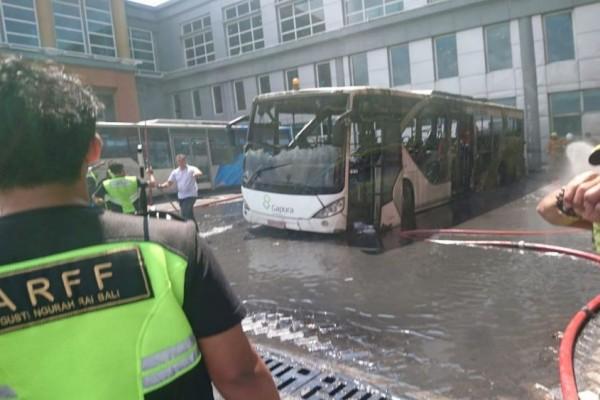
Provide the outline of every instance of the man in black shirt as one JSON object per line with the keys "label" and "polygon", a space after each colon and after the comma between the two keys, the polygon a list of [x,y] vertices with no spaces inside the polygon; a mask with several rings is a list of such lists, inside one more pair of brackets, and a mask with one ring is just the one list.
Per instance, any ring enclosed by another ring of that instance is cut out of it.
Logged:
{"label": "man in black shirt", "polygon": [[[88,165],[98,161],[101,150],[101,140],[95,132],[97,101],[91,91],[57,67],[32,65],[17,59],[0,60],[0,159],[0,342],[2,349],[0,360],[0,381],[4,393],[12,397],[79,399],[125,398],[164,399],[213,399],[211,381],[226,399],[279,399],[278,393],[268,370],[242,331],[240,323],[246,312],[233,293],[212,253],[197,235],[194,224],[117,214],[90,207],[85,178]],[[177,331],[190,331],[194,340],[160,348],[156,343],[167,343]],[[140,320],[139,331],[131,331],[132,320]],[[156,324],[161,316],[175,324]],[[122,345],[133,336],[134,346]],[[167,306],[170,313],[161,312]]]}

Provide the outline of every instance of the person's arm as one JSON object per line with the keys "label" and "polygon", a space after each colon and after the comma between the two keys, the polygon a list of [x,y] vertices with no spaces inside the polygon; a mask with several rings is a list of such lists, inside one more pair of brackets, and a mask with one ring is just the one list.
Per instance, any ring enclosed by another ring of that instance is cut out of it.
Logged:
{"label": "person's arm", "polygon": [[568,216],[561,212],[557,207],[557,197],[560,193],[562,189],[559,189],[551,192],[540,201],[536,209],[539,215],[550,224],[561,226],[575,227],[585,229],[591,229],[593,224],[580,218]]}
{"label": "person's arm", "polygon": [[246,316],[246,311],[228,282],[218,262],[204,241],[195,235],[195,226],[193,231],[197,247],[196,261],[187,268],[183,307],[198,342],[202,357],[210,377],[221,394],[228,400],[264,400],[279,399],[278,392],[269,371],[248,340],[241,327],[241,321]]}
{"label": "person's arm", "polygon": [[147,183],[150,188],[153,188],[157,186],[157,183],[155,177],[153,173],[153,169],[152,168],[148,168],[146,171],[146,176],[147,174],[148,179]]}
{"label": "person's arm", "polygon": [[168,188],[172,186],[175,182],[175,171],[173,171],[169,176],[169,178],[165,182],[157,184],[156,187],[158,187],[160,189],[164,188]]}
{"label": "person's arm", "polygon": [[199,177],[203,175],[203,173],[199,168],[195,167],[194,167],[193,172],[193,176],[196,177],[194,178]]}
{"label": "person's arm", "polygon": [[213,336],[199,339],[199,347],[208,372],[214,384],[223,397],[228,400],[275,400],[280,398],[269,370],[253,348],[242,329],[240,323],[228,330]]}
{"label": "person's arm", "polygon": [[593,171],[589,171],[576,176],[564,188],[564,203],[566,208],[571,208],[580,216],[584,219],[591,222],[600,222],[600,173]]}

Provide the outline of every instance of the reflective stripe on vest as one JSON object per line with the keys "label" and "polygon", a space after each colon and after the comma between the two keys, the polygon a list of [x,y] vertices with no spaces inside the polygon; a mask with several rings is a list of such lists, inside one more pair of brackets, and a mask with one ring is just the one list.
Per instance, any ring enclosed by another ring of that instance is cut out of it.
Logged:
{"label": "reflective stripe on vest", "polygon": [[146,391],[169,381],[181,371],[195,364],[200,361],[200,355],[195,337],[192,335],[184,341],[171,347],[146,357],[142,361],[143,386]]}
{"label": "reflective stripe on vest", "polygon": [[0,386],[0,399],[16,399],[18,398],[15,392],[8,386],[4,385],[5,386]]}
{"label": "reflective stripe on vest", "polygon": [[[29,261],[0,266],[0,346],[0,384],[0,398],[38,398],[58,398],[62,400],[143,399],[144,394],[163,387],[192,369],[202,360],[191,328],[182,308],[187,260],[157,244],[148,242],[126,242],[95,246]],[[35,369],[35,380],[30,377]]]}
{"label": "reflective stripe on vest", "polygon": [[103,181],[103,187],[105,188],[106,192],[105,200],[115,204],[122,208],[123,213],[135,213],[135,208],[134,203],[139,197],[139,191],[136,177],[128,176],[124,177],[117,177]]}

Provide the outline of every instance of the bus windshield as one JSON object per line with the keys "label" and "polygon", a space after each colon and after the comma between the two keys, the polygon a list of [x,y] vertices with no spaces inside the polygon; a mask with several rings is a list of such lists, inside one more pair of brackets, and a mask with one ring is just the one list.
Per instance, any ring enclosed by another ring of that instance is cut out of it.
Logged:
{"label": "bus windshield", "polygon": [[[347,131],[341,117],[346,110],[347,95],[330,95],[328,96],[307,96],[260,101],[256,105],[249,129],[244,171],[243,184],[245,188],[288,194],[331,194],[341,192],[344,183],[345,149]],[[282,141],[281,132],[290,132],[290,140]]]}

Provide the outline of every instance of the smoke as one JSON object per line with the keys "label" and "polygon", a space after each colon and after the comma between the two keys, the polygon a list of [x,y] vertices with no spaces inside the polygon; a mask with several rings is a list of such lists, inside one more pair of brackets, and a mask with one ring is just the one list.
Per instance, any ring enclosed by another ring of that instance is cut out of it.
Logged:
{"label": "smoke", "polygon": [[569,172],[571,176],[590,170],[591,166],[588,161],[589,156],[594,148],[591,144],[581,141],[577,141],[569,144],[566,148],[566,154],[568,165]]}

